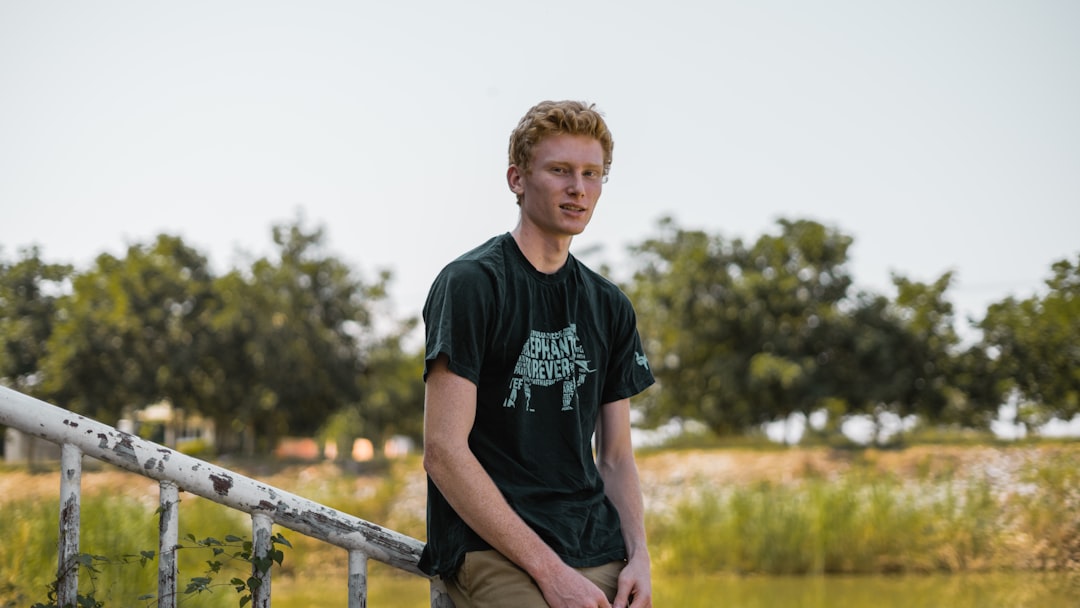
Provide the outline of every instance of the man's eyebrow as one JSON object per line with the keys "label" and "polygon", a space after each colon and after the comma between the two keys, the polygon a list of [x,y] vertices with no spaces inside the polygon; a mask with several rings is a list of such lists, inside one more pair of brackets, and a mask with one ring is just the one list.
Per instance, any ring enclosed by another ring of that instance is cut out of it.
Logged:
{"label": "man's eyebrow", "polygon": [[[546,164],[551,165],[578,165],[573,160],[567,160],[552,159],[548,160]],[[580,166],[590,168],[602,168],[604,164],[600,163],[585,162],[577,166]]]}

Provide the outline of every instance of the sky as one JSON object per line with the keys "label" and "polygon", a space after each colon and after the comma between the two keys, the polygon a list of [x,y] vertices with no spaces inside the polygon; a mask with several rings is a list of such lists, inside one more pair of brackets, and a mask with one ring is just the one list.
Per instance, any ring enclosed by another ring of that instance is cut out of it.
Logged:
{"label": "sky", "polygon": [[626,246],[657,234],[658,219],[670,215],[680,227],[753,241],[783,218],[817,220],[854,238],[849,267],[858,287],[892,296],[891,272],[924,282],[955,271],[950,297],[960,316],[981,317],[990,302],[1037,293],[1055,261],[1080,255],[1080,4],[1071,0],[979,1],[621,1],[522,3],[505,1],[299,2],[45,2],[13,0],[0,5],[0,259],[13,260],[20,248],[38,245],[45,259],[86,268],[103,251],[121,256],[129,244],[152,242],[159,233],[179,235],[224,271],[271,251],[270,226],[302,217],[309,227],[325,227],[328,248],[368,281],[390,269],[392,300],[402,315],[418,314],[432,278],[450,259],[516,224],[517,209],[505,181],[507,136],[523,113],[541,99],[579,99],[597,103],[615,137],[613,169],[590,226],[572,247],[585,262],[627,268]]}

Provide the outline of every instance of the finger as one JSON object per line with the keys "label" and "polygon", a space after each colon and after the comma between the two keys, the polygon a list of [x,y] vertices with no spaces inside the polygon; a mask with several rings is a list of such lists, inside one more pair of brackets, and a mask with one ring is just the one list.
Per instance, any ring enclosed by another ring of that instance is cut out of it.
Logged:
{"label": "finger", "polygon": [[633,587],[633,582],[628,580],[620,579],[618,582],[617,592],[612,604],[612,608],[628,608],[630,597]]}
{"label": "finger", "polygon": [[629,606],[631,608],[652,608],[651,596],[640,594],[635,594],[632,601]]}

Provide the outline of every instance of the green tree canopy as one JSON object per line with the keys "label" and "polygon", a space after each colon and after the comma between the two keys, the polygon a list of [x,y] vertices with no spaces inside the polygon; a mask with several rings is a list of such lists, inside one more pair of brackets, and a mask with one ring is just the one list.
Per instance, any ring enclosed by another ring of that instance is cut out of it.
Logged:
{"label": "green tree canopy", "polygon": [[[385,271],[370,285],[360,280],[349,266],[326,251],[322,228],[308,229],[299,221],[273,226],[274,254],[218,277],[213,276],[205,257],[175,236],[161,235],[152,243],[131,245],[122,258],[102,253],[91,268],[74,276],[70,293],[57,301],[55,315],[48,310],[5,316],[4,338],[9,342],[25,339],[13,323],[37,323],[42,328],[32,339],[47,346],[41,364],[44,390],[60,405],[112,422],[131,410],[166,399],[183,410],[212,418],[217,422],[219,447],[250,452],[270,449],[280,435],[314,435],[332,414],[348,406],[379,422],[379,428],[392,428],[399,422],[384,402],[390,399],[362,380],[370,363],[390,370],[394,356],[407,357],[389,348],[373,327],[391,275]],[[40,272],[58,273],[64,269],[41,266]],[[372,396],[372,408],[365,408],[365,395]],[[33,353],[12,347],[5,352]],[[5,268],[5,279],[16,277]],[[31,360],[18,364],[29,369]]]}
{"label": "green tree canopy", "polygon": [[949,408],[958,408],[956,401],[964,401],[953,385],[957,368],[955,361],[959,340],[954,327],[953,305],[947,300],[947,291],[953,280],[953,273],[946,273],[931,283],[915,282],[897,274],[891,279],[898,293],[893,301],[882,295],[864,292],[857,294],[847,306],[849,311],[837,330],[833,332],[829,354],[837,364],[832,367],[831,394],[845,404],[848,415],[862,414],[875,418],[887,413],[902,417],[918,416],[925,421],[944,421]]}
{"label": "green tree canopy", "polygon": [[102,253],[89,271],[75,275],[71,293],[60,300],[58,319],[48,342],[48,355],[44,361],[45,389],[60,405],[109,421],[116,421],[127,408],[139,407],[169,398],[175,406],[199,411],[202,396],[211,390],[202,365],[214,346],[207,322],[217,306],[206,258],[176,236],[160,235],[153,244],[130,246],[124,259]]}
{"label": "green tree canopy", "polygon": [[669,219],[660,222],[661,235],[632,248],[641,264],[627,291],[637,306],[660,388],[657,397],[644,401],[646,423],[658,423],[672,417],[698,419],[722,435],[740,431],[765,422],[783,419],[793,412],[810,413],[829,392],[828,378],[821,370],[831,365],[827,350],[831,330],[841,322],[841,305],[852,282],[845,265],[852,238],[812,221],[778,221],[779,234],[765,234],[751,245],[698,231],[682,230]]}
{"label": "green tree canopy", "polygon": [[[895,275],[896,298],[852,290],[847,257],[853,239],[835,229],[807,220],[779,220],[777,232],[764,234],[751,244],[678,227],[669,218],[660,223],[660,235],[632,248],[640,265],[627,291],[638,307],[641,328],[660,387],[656,394],[640,401],[647,426],[675,417],[699,420],[719,434],[739,433],[798,414],[806,416],[824,409],[834,431],[846,416],[864,415],[876,418],[885,413],[931,421],[987,422],[985,411],[995,393],[982,361],[972,353],[961,363],[952,305],[946,297],[954,276],[948,272],[929,284]],[[961,370],[967,375],[958,387]]]}
{"label": "green tree canopy", "polygon": [[57,301],[62,292],[62,286],[73,270],[69,265],[45,263],[37,246],[20,251],[18,259],[12,263],[0,258],[0,352],[0,382],[27,394],[42,396],[40,389],[41,379],[40,366],[45,354],[45,344],[52,331],[56,315]]}
{"label": "green tree canopy", "polygon": [[1035,407],[1027,410],[1030,414],[1027,423],[1038,424],[1053,416],[1068,419],[1080,413],[1080,255],[1075,263],[1065,259],[1052,264],[1052,276],[1046,280],[1046,293],[1018,301],[1011,297],[990,306],[985,317],[979,324],[983,332],[983,347],[993,358],[999,377],[1008,378],[1024,400]]}
{"label": "green tree canopy", "polygon": [[375,344],[375,304],[385,297],[389,273],[383,273],[378,281],[369,285],[356,278],[349,266],[326,252],[323,229],[307,230],[299,221],[273,227],[276,256],[257,259],[245,273],[234,269],[214,284],[222,304],[212,323],[220,352],[229,354],[215,359],[214,375],[221,389],[207,412],[218,420],[220,428],[241,432],[247,439],[246,452],[258,448],[251,442],[257,436],[269,446],[282,434],[313,435],[334,411],[361,402],[361,377],[365,372],[364,353]]}

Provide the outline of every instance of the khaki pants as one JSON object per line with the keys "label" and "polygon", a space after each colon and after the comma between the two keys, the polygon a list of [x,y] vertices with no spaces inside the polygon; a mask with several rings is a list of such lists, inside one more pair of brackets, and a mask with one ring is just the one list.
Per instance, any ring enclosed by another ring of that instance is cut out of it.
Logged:
{"label": "khaki pants", "polygon": [[[548,608],[541,591],[529,575],[495,550],[468,552],[462,565],[454,577],[449,577],[446,581],[447,590],[456,608]],[[609,602],[613,601],[617,588],[617,578],[626,562],[616,561],[601,566],[576,569],[604,592]]]}

